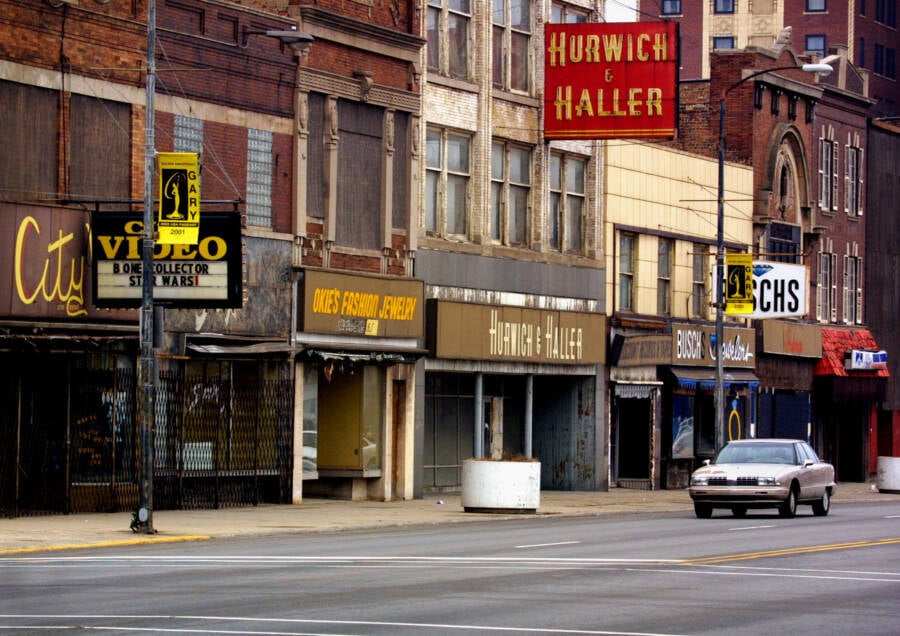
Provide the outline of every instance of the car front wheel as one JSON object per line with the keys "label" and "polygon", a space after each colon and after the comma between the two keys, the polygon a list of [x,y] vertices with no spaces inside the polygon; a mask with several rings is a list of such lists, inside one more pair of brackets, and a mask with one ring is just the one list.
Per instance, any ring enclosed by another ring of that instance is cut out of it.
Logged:
{"label": "car front wheel", "polygon": [[826,489],[821,499],[812,504],[812,510],[816,516],[826,516],[830,509],[830,495],[828,490]]}
{"label": "car front wheel", "polygon": [[697,518],[706,519],[710,518],[712,515],[712,506],[708,504],[698,503],[694,503],[695,514]]}
{"label": "car front wheel", "polygon": [[781,517],[788,518],[794,517],[796,513],[797,503],[797,495],[796,490],[793,486],[790,490],[788,495],[784,501],[779,507],[779,513]]}

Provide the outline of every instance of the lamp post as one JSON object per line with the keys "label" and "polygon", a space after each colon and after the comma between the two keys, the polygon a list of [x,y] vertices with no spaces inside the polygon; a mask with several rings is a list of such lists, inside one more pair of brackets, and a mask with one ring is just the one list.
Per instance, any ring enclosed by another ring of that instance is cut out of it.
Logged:
{"label": "lamp post", "polygon": [[728,93],[745,82],[761,75],[780,70],[801,70],[823,76],[829,75],[834,69],[828,64],[816,63],[763,69],[749,74],[722,91],[719,104],[718,157],[717,235],[716,272],[715,280],[716,292],[715,357],[716,355],[714,400],[716,452],[725,445],[724,390],[724,362],[723,358],[725,301],[724,300],[724,266],[725,256],[724,233],[724,182],[726,98]]}

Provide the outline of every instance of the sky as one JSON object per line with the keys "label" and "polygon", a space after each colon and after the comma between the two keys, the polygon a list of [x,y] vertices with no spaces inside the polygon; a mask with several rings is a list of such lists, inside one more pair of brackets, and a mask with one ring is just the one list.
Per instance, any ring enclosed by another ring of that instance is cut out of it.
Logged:
{"label": "sky", "polygon": [[631,22],[635,21],[635,10],[636,0],[606,0],[606,10],[605,14],[607,22]]}

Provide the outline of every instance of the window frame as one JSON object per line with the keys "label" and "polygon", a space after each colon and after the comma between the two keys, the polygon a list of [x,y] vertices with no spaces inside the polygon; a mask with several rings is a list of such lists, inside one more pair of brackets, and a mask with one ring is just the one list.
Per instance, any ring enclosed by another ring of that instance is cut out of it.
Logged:
{"label": "window frame", "polygon": [[844,256],[842,321],[846,324],[860,324],[862,320],[862,259],[854,253]]}
{"label": "window frame", "polygon": [[824,128],[819,139],[819,206],[821,210],[829,212],[838,211],[838,168],[839,144],[833,138],[833,131],[829,128],[826,132]]}
{"label": "window frame", "polygon": [[707,282],[710,253],[709,245],[703,244],[694,244],[692,255],[692,288],[691,292],[692,298],[691,309],[695,317],[704,318],[708,315],[707,305],[705,301],[707,297]]}
{"label": "window frame", "polygon": [[[814,52],[819,53],[820,58],[825,56],[827,44],[827,38],[826,34],[818,33],[813,34],[807,34],[804,39],[805,48],[805,52]],[[810,46],[815,43],[820,39],[821,41],[821,46]]]}
{"label": "window frame", "polygon": [[[271,229],[273,220],[272,213],[272,196],[274,165],[274,134],[270,131],[252,128],[247,128],[246,200],[245,211],[248,225],[263,227]],[[251,192],[254,185],[258,186],[258,192]],[[267,161],[263,160],[262,156],[267,156]],[[254,145],[261,146],[254,149]]]}
{"label": "window frame", "polygon": [[[473,17],[471,0],[427,0],[426,7],[425,36],[427,44],[426,64],[428,69],[442,76],[465,80],[471,80],[472,27]],[[465,47],[460,49],[458,39],[451,41],[451,27],[455,19],[466,25],[466,30],[463,36]],[[430,30],[430,18],[436,14],[437,52],[431,51]]]}
{"label": "window frame", "polygon": [[713,5],[713,14],[735,14],[735,0],[714,0]]}
{"label": "window frame", "polygon": [[836,301],[837,295],[835,271],[837,262],[835,253],[821,249],[818,255],[816,289],[816,319],[820,322],[836,322],[837,314]]}
{"label": "window frame", "polygon": [[827,0],[806,0],[805,5],[805,12],[810,13],[818,13],[827,12]]}
{"label": "window frame", "polygon": [[[535,29],[533,8],[530,0],[492,0],[491,40],[492,84],[496,89],[530,95],[534,89],[532,70],[533,65],[531,47]],[[518,85],[514,78],[516,67],[516,40],[521,39],[523,35],[525,39],[524,55],[521,61],[525,66],[522,72],[524,86]],[[520,2],[517,6],[528,9],[527,23],[527,32],[520,24],[513,26],[513,2]],[[498,5],[502,5],[502,15],[499,21],[497,15]],[[498,52],[498,34],[500,41]]]}
{"label": "window frame", "polygon": [[657,314],[663,316],[672,316],[672,287],[671,283],[674,267],[675,245],[673,239],[659,238],[657,242],[658,253],[657,254]]}
{"label": "window frame", "polygon": [[859,147],[858,142],[848,143],[845,149],[845,185],[844,212],[851,216],[863,216],[864,184],[863,149]]}
{"label": "window frame", "polygon": [[[590,11],[567,3],[554,1],[551,5],[550,23],[559,24],[574,24],[589,23],[591,18]],[[571,15],[578,19],[572,20],[568,19]]]}
{"label": "window frame", "polygon": [[[731,50],[735,48],[735,36],[712,36],[712,50]],[[728,45],[729,46],[725,47],[718,45],[725,41],[728,41]]]}
{"label": "window frame", "polygon": [[[617,310],[635,312],[635,300],[634,296],[635,282],[635,270],[637,243],[637,235],[629,232],[620,232],[618,239],[617,268],[617,282],[618,286],[617,301]],[[623,260],[624,247],[627,242],[629,246],[629,254],[627,259]],[[623,270],[623,264],[627,264],[629,269]]]}
{"label": "window frame", "polygon": [[660,15],[682,15],[682,0],[662,0],[660,4]]}
{"label": "window frame", "polygon": [[[587,157],[556,150],[550,153],[549,175],[548,186],[550,193],[549,220],[549,245],[552,250],[564,253],[583,255],[585,248],[585,215],[587,207],[587,179],[589,165]],[[580,201],[580,211],[578,212],[577,245],[572,240],[572,235],[576,233],[572,228],[573,222],[571,204],[575,201]],[[581,191],[576,190],[574,186],[578,184],[570,179],[572,166],[577,164],[581,166]],[[554,165],[555,160],[559,162],[558,173]]]}
{"label": "window frame", "polygon": [[[468,241],[470,225],[468,217],[469,199],[471,195],[472,163],[472,139],[471,135],[440,127],[427,127],[426,132],[426,142],[425,163],[426,173],[424,214],[426,234],[437,237],[452,237]],[[462,232],[449,231],[450,180],[457,180],[465,184],[465,192],[462,199],[461,219],[454,219],[457,223],[461,222],[465,227]],[[466,141],[465,171],[449,166],[448,147],[451,140],[455,142]],[[438,143],[437,164],[433,164],[430,146],[436,137]],[[429,187],[435,179],[434,192],[430,192]],[[434,210],[428,210],[433,204]]]}
{"label": "window frame", "polygon": [[[534,175],[534,152],[532,148],[504,140],[494,139],[491,146],[491,211],[488,234],[492,242],[510,246],[527,247],[531,242],[531,216]],[[513,165],[513,155],[522,152],[527,153],[527,181],[515,180]],[[513,204],[521,198],[512,196],[514,191],[524,193],[524,210]],[[521,225],[521,241],[513,236],[513,230]],[[501,155],[499,158],[500,174],[494,173],[497,166],[495,153],[499,151]],[[513,224],[514,216],[518,221]]]}

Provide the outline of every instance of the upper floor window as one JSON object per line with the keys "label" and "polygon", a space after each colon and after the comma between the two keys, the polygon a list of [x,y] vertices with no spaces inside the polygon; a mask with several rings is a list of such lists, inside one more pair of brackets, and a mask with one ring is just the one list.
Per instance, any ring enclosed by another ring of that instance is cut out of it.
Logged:
{"label": "upper floor window", "polygon": [[718,14],[729,14],[734,13],[735,9],[734,4],[734,0],[714,0],[714,12]]}
{"label": "upper floor window", "polygon": [[808,52],[813,52],[818,53],[820,57],[824,57],[826,45],[826,36],[823,34],[814,34],[810,35],[807,35],[805,39],[805,50]]}
{"label": "upper floor window", "polygon": [[202,119],[181,115],[175,115],[174,124],[174,137],[173,150],[176,152],[186,152],[201,153],[203,148],[204,124]]}
{"label": "upper floor window", "polygon": [[806,12],[823,12],[827,10],[827,0],[806,0]]}
{"label": "upper floor window", "polygon": [[664,15],[677,15],[682,13],[681,0],[663,0],[661,4],[661,13]]}
{"label": "upper floor window", "polygon": [[674,247],[672,240],[659,238],[658,243],[657,274],[657,314],[666,316],[671,315],[671,282],[673,267],[673,261]]}
{"label": "upper floor window", "polygon": [[880,75],[885,75],[885,48],[883,45],[876,42],[873,49],[873,72]]}
{"label": "upper floor window", "polygon": [[490,234],[492,240],[510,245],[528,245],[528,216],[531,182],[531,149],[496,141],[492,145],[491,168],[491,205]]}
{"label": "upper floor window", "polygon": [[[844,256],[844,277],[843,322],[847,324],[856,324],[862,322],[862,298],[861,275],[862,271],[861,260],[856,254]],[[852,246],[854,253],[856,246]]]}
{"label": "upper floor window", "polygon": [[831,138],[834,132],[829,129],[826,133],[824,129],[819,140],[819,175],[820,179],[819,198],[819,207],[824,210],[837,210],[838,184],[838,143]]}
{"label": "upper floor window", "polygon": [[896,16],[897,4],[895,0],[876,0],[875,5],[875,20],[890,27],[896,27]]}
{"label": "upper floor window", "polygon": [[846,147],[845,173],[845,212],[852,216],[861,216],[863,212],[863,172],[862,168],[863,150],[859,146],[859,142],[857,138]]}
{"label": "upper floor window", "polygon": [[816,290],[816,319],[821,322],[835,322],[837,317],[836,312],[836,286],[834,272],[836,265],[836,255],[826,251],[821,251],[818,256]]}
{"label": "upper floor window", "polygon": [[634,234],[621,233],[619,239],[618,270],[619,300],[618,309],[634,311],[634,301],[633,296],[635,268],[635,238]]}
{"label": "upper floor window", "polygon": [[271,131],[259,130],[250,128],[248,132],[247,159],[247,183],[246,206],[247,221],[248,225],[271,227],[272,221],[273,135]]}
{"label": "upper floor window", "polygon": [[589,22],[589,14],[586,10],[564,3],[554,2],[551,7],[551,15],[550,22],[560,24],[568,24],[585,23]]}
{"label": "upper floor window", "polygon": [[859,68],[865,68],[866,64],[866,55],[865,57],[866,42],[864,37],[860,37],[859,41],[858,54]]}
{"label": "upper floor window", "polygon": [[530,0],[493,0],[492,63],[492,81],[496,87],[507,90],[529,91],[531,21]]}
{"label": "upper floor window", "polygon": [[693,246],[692,259],[692,295],[691,304],[693,317],[705,318],[707,313],[707,270],[709,262],[709,246],[704,244],[696,244]]}
{"label": "upper floor window", "polygon": [[713,50],[725,50],[734,49],[735,43],[734,37],[728,36],[718,36],[713,38]]}
{"label": "upper floor window", "polygon": [[427,46],[427,61],[428,67],[444,75],[457,78],[468,79],[469,71],[469,35],[471,19],[471,0],[428,0],[426,32]]}
{"label": "upper floor window", "polygon": [[426,199],[425,220],[426,230],[429,234],[466,236],[467,232],[467,210],[468,188],[470,177],[470,140],[468,136],[453,133],[443,129],[435,129],[429,128],[426,135]]}
{"label": "upper floor window", "polygon": [[550,159],[550,244],[552,249],[574,253],[582,253],[585,203],[585,178],[586,160],[559,153],[552,153]]}

